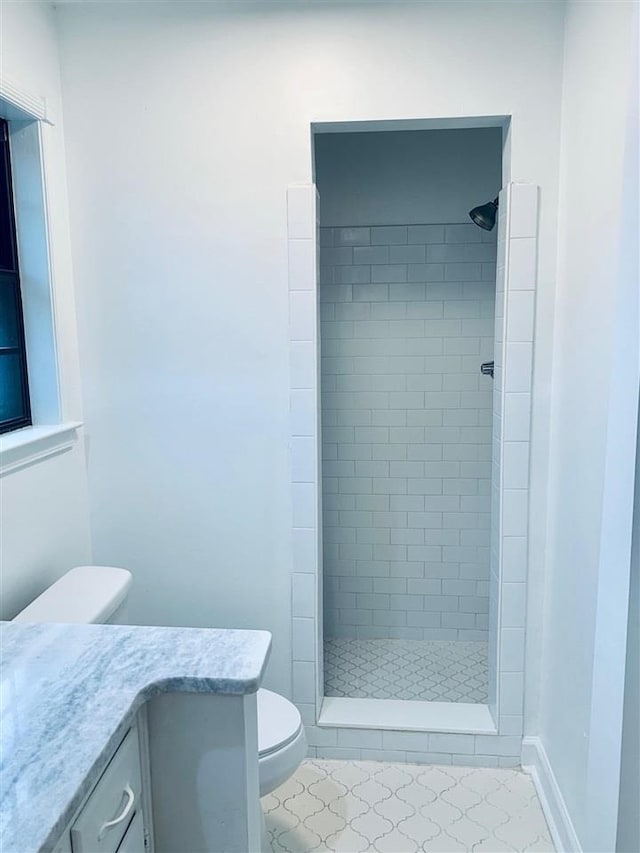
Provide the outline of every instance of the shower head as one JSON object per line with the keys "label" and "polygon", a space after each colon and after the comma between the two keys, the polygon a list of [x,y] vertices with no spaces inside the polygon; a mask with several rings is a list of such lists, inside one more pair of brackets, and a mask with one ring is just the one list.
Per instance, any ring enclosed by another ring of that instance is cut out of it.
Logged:
{"label": "shower head", "polygon": [[495,225],[498,207],[498,196],[495,200],[473,208],[469,213],[470,218],[476,225],[485,230],[489,231],[493,229]]}

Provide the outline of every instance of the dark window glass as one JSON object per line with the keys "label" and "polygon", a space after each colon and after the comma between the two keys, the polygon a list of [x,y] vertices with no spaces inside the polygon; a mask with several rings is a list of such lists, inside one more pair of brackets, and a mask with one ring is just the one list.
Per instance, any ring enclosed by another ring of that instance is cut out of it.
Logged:
{"label": "dark window glass", "polygon": [[20,347],[19,312],[16,289],[14,285],[14,274],[0,271],[0,348],[15,347]]}
{"label": "dark window glass", "polygon": [[19,275],[17,263],[17,250],[12,189],[8,129],[5,121],[0,120],[0,353],[0,432],[5,432],[31,424],[28,389],[26,355]]}
{"label": "dark window glass", "polygon": [[3,352],[0,358],[0,388],[2,392],[0,396],[0,422],[12,422],[22,417],[25,403],[22,392],[21,369],[20,357],[18,353]]}

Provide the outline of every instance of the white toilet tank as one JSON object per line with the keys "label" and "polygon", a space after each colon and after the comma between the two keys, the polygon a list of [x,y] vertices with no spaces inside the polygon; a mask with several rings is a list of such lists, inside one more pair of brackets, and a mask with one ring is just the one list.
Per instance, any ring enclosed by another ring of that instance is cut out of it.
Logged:
{"label": "white toilet tank", "polygon": [[122,622],[124,617],[124,608],[133,577],[129,571],[121,568],[104,566],[80,566],[70,570],[40,595],[23,610],[17,614],[13,621],[28,622],[94,623]]}

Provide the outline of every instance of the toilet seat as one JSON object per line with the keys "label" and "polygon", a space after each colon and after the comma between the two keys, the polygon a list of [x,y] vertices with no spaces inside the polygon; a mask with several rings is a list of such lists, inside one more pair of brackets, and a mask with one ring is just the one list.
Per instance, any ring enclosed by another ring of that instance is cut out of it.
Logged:
{"label": "toilet seat", "polygon": [[295,739],[302,727],[302,721],[298,709],[288,700],[282,696],[266,689],[259,689],[257,695],[258,741],[258,751],[261,758],[285,747]]}
{"label": "toilet seat", "polygon": [[259,785],[261,798],[268,794],[288,779],[306,756],[307,750],[306,736],[299,711],[288,699],[265,689],[259,689],[257,695]]}

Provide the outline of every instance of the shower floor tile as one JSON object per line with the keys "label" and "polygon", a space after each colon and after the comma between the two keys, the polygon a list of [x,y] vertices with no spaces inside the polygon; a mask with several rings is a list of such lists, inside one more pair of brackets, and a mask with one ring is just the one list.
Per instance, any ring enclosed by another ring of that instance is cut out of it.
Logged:
{"label": "shower floor tile", "polygon": [[554,847],[531,777],[519,770],[402,764],[364,761],[305,760],[289,781],[262,800],[272,853],[310,853],[314,851],[401,853],[442,853],[449,851],[496,853],[503,851],[525,853],[552,853]]}
{"label": "shower floor tile", "polygon": [[487,643],[460,641],[424,641],[416,640],[324,638],[324,657],[325,695],[332,697],[421,700],[448,702],[487,703],[488,685]]}

